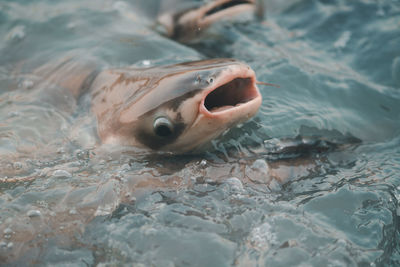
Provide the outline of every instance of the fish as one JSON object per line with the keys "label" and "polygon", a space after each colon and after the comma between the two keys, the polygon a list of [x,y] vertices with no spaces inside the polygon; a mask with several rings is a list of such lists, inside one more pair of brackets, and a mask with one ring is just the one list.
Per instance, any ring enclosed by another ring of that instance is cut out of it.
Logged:
{"label": "fish", "polygon": [[135,147],[141,149],[154,152],[158,151],[179,154],[197,150],[205,144],[236,125],[245,122],[256,114],[262,102],[262,97],[257,86],[257,81],[255,73],[248,65],[238,60],[227,58],[219,58],[186,62],[182,63],[144,68],[133,67],[115,68],[110,68],[98,71],[87,71],[89,64],[77,64],[72,58],[41,69],[42,75],[48,83],[56,84],[68,90],[77,99],[87,92],[90,96],[91,111],[95,115],[97,122],[97,134],[103,144]]}
{"label": "fish", "polygon": [[195,149],[215,138],[228,129],[247,120],[255,115],[261,104],[262,98],[257,86],[255,73],[248,65],[234,59],[210,59],[163,66],[158,66],[144,69],[134,68],[111,69],[100,72],[90,87],[92,99],[92,111],[96,115],[98,126],[98,134],[103,143],[123,145],[149,149],[155,151],[164,151],[178,153],[184,153]]}
{"label": "fish", "polygon": [[157,19],[158,24],[163,26],[166,35],[171,38],[185,43],[191,41],[202,33],[208,28],[215,23],[222,20],[229,20],[244,14],[254,14],[258,17],[262,17],[262,2],[255,0],[226,0],[204,1],[188,1],[172,0],[170,1],[162,1],[159,8],[160,10]]}

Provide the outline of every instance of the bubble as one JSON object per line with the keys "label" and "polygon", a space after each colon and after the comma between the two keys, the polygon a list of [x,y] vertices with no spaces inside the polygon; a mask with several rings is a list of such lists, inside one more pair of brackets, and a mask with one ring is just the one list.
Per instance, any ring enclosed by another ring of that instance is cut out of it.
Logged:
{"label": "bubble", "polygon": [[47,202],[43,200],[38,200],[40,201],[36,201],[36,204],[40,207],[47,209],[48,207],[48,203]]}
{"label": "bubble", "polygon": [[13,164],[13,168],[16,170],[18,170],[22,169],[23,165],[21,162],[14,162]]}
{"label": "bubble", "polygon": [[240,192],[243,191],[243,185],[241,181],[237,178],[235,177],[231,177],[226,180],[225,183],[229,185],[232,191]]}
{"label": "bubble", "polygon": [[142,63],[142,65],[146,66],[150,66],[151,65],[151,61],[149,60],[143,60]]}
{"label": "bubble", "polygon": [[53,176],[57,178],[68,178],[72,177],[71,173],[67,172],[69,171],[61,170],[56,170],[55,172],[54,170]]}
{"label": "bubble", "polygon": [[115,209],[115,205],[112,203],[110,204],[102,205],[98,206],[94,214],[94,216],[101,216],[110,215],[113,211]]}
{"label": "bubble", "polygon": [[269,247],[277,243],[276,238],[276,234],[273,232],[272,227],[269,223],[263,223],[263,224],[253,229],[250,234],[249,237],[250,244],[255,248],[257,249],[268,250]]}
{"label": "bubble", "polygon": [[78,149],[75,153],[76,157],[81,160],[83,160],[88,159],[89,155],[89,151],[86,151]]}
{"label": "bubble", "polygon": [[12,229],[8,228],[7,228],[3,230],[3,233],[7,235],[12,234],[13,233]]}
{"label": "bubble", "polygon": [[207,161],[204,159],[202,160],[201,161],[199,164],[200,167],[206,167],[207,165]]}
{"label": "bubble", "polygon": [[34,82],[32,80],[26,79],[22,82],[22,85],[21,83],[22,88],[26,89],[30,89],[34,86]]}
{"label": "bubble", "polygon": [[21,25],[18,25],[11,29],[9,33],[7,34],[6,39],[8,41],[18,41],[23,39],[26,35],[25,30],[25,26]]}
{"label": "bubble", "polygon": [[208,184],[212,184],[216,181],[214,179],[210,178],[206,178],[205,181],[205,185],[207,186]]}
{"label": "bubble", "polygon": [[31,210],[27,212],[27,216],[32,218],[35,217],[39,217],[41,214],[42,213],[38,210]]}
{"label": "bubble", "polygon": [[69,214],[72,215],[76,215],[77,213],[76,209],[75,208],[71,208],[73,209],[69,210]]}

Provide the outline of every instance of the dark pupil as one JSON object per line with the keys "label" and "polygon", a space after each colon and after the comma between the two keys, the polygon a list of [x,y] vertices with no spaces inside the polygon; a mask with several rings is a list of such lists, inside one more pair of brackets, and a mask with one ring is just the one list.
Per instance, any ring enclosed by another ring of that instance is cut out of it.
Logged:
{"label": "dark pupil", "polygon": [[164,137],[166,137],[172,134],[172,131],[168,125],[166,125],[160,124],[162,125],[158,125],[155,129],[155,133],[159,136]]}

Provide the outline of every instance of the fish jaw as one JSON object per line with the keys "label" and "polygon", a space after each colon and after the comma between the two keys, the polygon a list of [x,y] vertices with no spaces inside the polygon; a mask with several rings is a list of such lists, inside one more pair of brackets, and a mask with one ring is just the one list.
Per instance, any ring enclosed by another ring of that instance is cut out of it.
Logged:
{"label": "fish jaw", "polygon": [[256,77],[254,71],[247,66],[237,65],[221,73],[220,77],[213,86],[206,90],[203,95],[202,100],[199,106],[199,113],[205,117],[211,119],[230,118],[228,119],[239,118],[248,118],[253,116],[257,111],[261,103],[261,96],[256,85]]}
{"label": "fish jaw", "polygon": [[193,103],[188,102],[186,106],[198,109],[198,114],[193,123],[189,126],[178,140],[173,144],[165,146],[162,150],[178,153],[183,153],[197,149],[204,144],[212,140],[236,125],[244,122],[248,120],[256,114],[262,102],[262,97],[256,85],[256,77],[254,72],[250,67],[243,63],[235,63],[227,68],[218,75],[209,87],[202,91],[199,96],[193,97]]}

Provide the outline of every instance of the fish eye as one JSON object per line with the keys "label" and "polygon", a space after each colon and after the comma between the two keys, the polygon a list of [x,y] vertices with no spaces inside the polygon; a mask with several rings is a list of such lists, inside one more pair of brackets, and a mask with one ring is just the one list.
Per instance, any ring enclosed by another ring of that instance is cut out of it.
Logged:
{"label": "fish eye", "polygon": [[170,136],[173,132],[173,130],[174,128],[172,123],[168,118],[164,117],[159,117],[155,119],[153,124],[153,128],[156,135],[162,137],[166,137]]}

